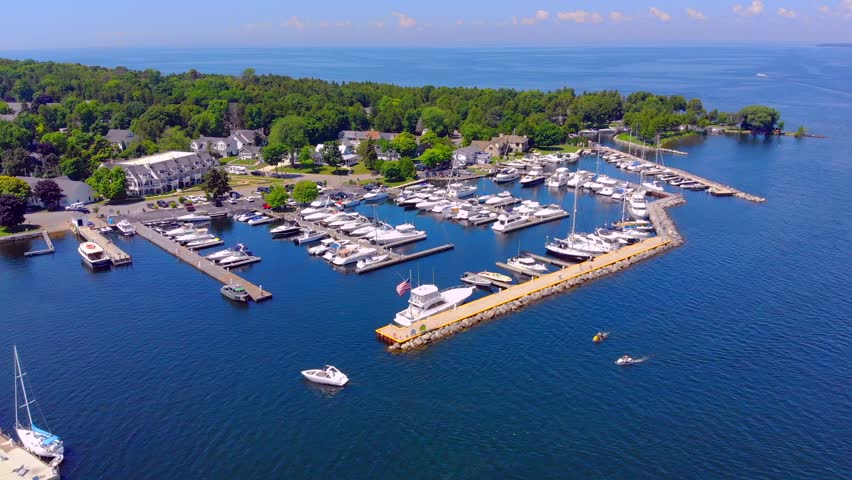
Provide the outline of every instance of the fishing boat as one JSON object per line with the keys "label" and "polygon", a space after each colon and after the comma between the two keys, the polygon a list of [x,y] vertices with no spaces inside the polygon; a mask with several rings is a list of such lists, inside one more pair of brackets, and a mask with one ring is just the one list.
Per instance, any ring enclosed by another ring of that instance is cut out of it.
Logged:
{"label": "fishing boat", "polygon": [[[30,407],[35,401],[25,384],[23,368],[21,364],[16,346],[13,344],[14,360],[15,388],[14,396],[15,406],[15,430],[21,446],[29,452],[41,457],[53,458],[50,465],[54,467],[59,465],[64,457],[64,443],[59,437],[42,428],[37,427],[33,421],[32,414]],[[20,410],[25,411],[25,418],[21,419]]]}
{"label": "fishing boat", "polygon": [[135,229],[127,219],[123,219],[116,224],[116,228],[120,231],[122,235],[127,236],[131,236],[137,233]]}
{"label": "fishing boat", "polygon": [[521,178],[520,174],[516,168],[510,168],[501,169],[494,177],[494,183],[507,183]]}
{"label": "fishing boat", "polygon": [[297,223],[293,222],[294,223],[288,223],[272,228],[270,231],[273,237],[280,237],[294,235],[300,231],[301,227]]}
{"label": "fishing boat", "polygon": [[397,324],[406,327],[417,321],[422,320],[453,308],[464,303],[473,293],[474,288],[467,286],[454,287],[440,291],[436,285],[425,284],[411,290],[408,308],[397,313],[393,321]]}
{"label": "fishing boat", "polygon": [[488,279],[476,273],[472,272],[466,272],[459,278],[462,282],[476,286],[486,287],[491,285],[491,281]]}
{"label": "fishing boat", "polygon": [[242,243],[235,244],[235,246],[221,250],[215,252],[205,256],[205,258],[211,261],[215,262],[222,259],[232,255],[236,252],[245,252],[251,254],[250,250]]}
{"label": "fishing boat", "polygon": [[513,279],[509,276],[500,273],[485,271],[481,271],[483,272],[478,272],[478,275],[484,278],[505,283],[511,283]]}
{"label": "fishing boat", "polygon": [[344,386],[349,380],[347,376],[341,372],[334,366],[327,365],[322,369],[315,369],[305,370],[301,372],[304,378],[315,383],[340,387]]}
{"label": "fishing boat", "polygon": [[83,242],[78,247],[78,253],[86,264],[92,269],[107,267],[111,264],[111,260],[104,250],[98,244],[91,242]]}
{"label": "fishing boat", "polygon": [[235,301],[244,302],[248,302],[251,298],[245,288],[238,284],[234,285],[228,285],[221,286],[220,293],[225,297]]}

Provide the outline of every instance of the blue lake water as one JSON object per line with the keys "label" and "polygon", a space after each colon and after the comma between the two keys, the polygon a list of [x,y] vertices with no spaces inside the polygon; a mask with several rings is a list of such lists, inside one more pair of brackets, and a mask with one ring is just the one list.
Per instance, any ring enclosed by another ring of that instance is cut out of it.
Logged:
{"label": "blue lake water", "polygon": [[[227,51],[64,51],[41,58],[174,71],[188,67],[234,74],[251,65],[259,71],[327,78],[458,85],[643,89],[701,97],[707,106],[731,109],[753,102],[779,107],[789,127],[803,124],[826,139],[712,137],[686,147],[689,157],[666,157],[665,162],[768,198],[764,205],[687,191],[687,204],[671,211],[687,244],[620,273],[546,300],[411,355],[389,355],[372,333],[406,305],[393,288],[411,270],[415,277],[450,287],[463,271],[489,268],[521,249],[543,252],[544,237],[565,234],[571,221],[565,220],[503,236],[382,205],[374,213],[392,222],[412,221],[430,233],[417,249],[453,241],[455,250],[364,276],[338,273],[290,242],[270,239],[266,228],[218,222],[215,226],[228,243],[246,242],[264,261],[244,269],[244,276],[274,293],[271,302],[245,307],[222,300],[217,283],[140,238],[116,240],[136,259],[133,266],[94,274],[81,266],[73,238],[56,240],[56,255],[23,259],[27,244],[0,247],[0,304],[6,305],[0,350],[17,343],[50,428],[65,437],[67,453],[61,472],[67,479],[254,478],[850,478],[852,451],[849,356],[852,352],[850,269],[852,218],[849,207],[852,51],[794,46],[706,47],[700,63],[687,48],[514,50],[523,61],[492,67],[497,51],[445,50],[358,50],[362,62],[352,61],[353,51],[248,50],[239,65]],[[332,393],[303,383],[298,371],[328,363],[337,365],[353,379],[346,389]],[[582,196],[578,227],[587,230],[619,216],[618,205]],[[543,186],[516,192],[524,197],[571,206],[571,191],[555,194]],[[11,374],[6,388],[0,388],[0,426],[11,428],[13,416]],[[612,360],[624,353],[653,356],[647,364],[631,369],[615,368]],[[372,68],[396,60],[403,62],[417,52],[417,69]],[[595,347],[590,338],[600,327],[613,331],[612,341]],[[444,67],[475,54],[463,73]],[[602,164],[602,169],[624,179],[632,176]],[[498,191],[490,181],[482,180],[480,191]],[[345,67],[328,59],[346,57]],[[588,158],[581,168],[596,168]]]}

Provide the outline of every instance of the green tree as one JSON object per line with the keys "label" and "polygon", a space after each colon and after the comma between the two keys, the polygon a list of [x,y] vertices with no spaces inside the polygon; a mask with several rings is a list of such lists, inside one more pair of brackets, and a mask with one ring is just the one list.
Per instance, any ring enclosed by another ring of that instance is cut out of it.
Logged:
{"label": "green tree", "polygon": [[401,180],[404,178],[401,172],[401,169],[398,161],[388,161],[383,164],[381,172],[387,182],[396,182]]}
{"label": "green tree", "polygon": [[365,167],[370,170],[374,170],[376,162],[378,159],[378,155],[376,151],[376,143],[372,138],[368,138],[365,140],[361,141],[358,147],[357,152]]}
{"label": "green tree", "polygon": [[24,222],[25,218],[26,205],[26,201],[13,195],[3,194],[0,197],[0,226],[7,227],[18,225]]}
{"label": "green tree", "polygon": [[444,145],[439,145],[428,149],[421,155],[420,159],[425,166],[432,168],[449,161],[452,157],[453,152],[451,148]]}
{"label": "green tree", "polygon": [[81,157],[71,157],[69,158],[65,158],[60,161],[60,170],[62,174],[68,177],[72,180],[83,180],[89,176],[89,163]]}
{"label": "green tree", "polygon": [[533,137],[534,143],[538,146],[548,146],[562,143],[564,139],[561,128],[554,124],[549,122],[545,122],[536,127]]}
{"label": "green tree", "polygon": [[753,105],[742,108],[737,115],[741,120],[740,127],[744,129],[760,133],[771,132],[780,118],[780,113],[776,110],[766,106],[758,105]]}
{"label": "green tree", "polygon": [[335,169],[342,164],[343,160],[342,155],[339,148],[339,143],[335,141],[325,142],[322,150],[322,154],[323,162],[327,165],[334,167]]}
{"label": "green tree", "polygon": [[4,151],[0,157],[2,160],[2,174],[10,176],[27,176],[31,170],[31,159],[27,150],[20,148],[15,148],[15,149]]}
{"label": "green tree", "polygon": [[126,197],[127,178],[124,171],[121,167],[117,166],[111,169],[106,167],[98,168],[92,174],[86,181],[96,193],[110,201],[122,199]]}
{"label": "green tree", "polygon": [[305,144],[299,151],[298,156],[298,160],[300,167],[314,170],[316,168],[316,164],[314,160],[314,156],[315,150],[310,146]]}
{"label": "green tree", "polygon": [[264,201],[273,209],[284,207],[289,197],[287,190],[281,185],[277,185],[272,187],[270,191],[264,195]]}
{"label": "green tree", "polygon": [[309,129],[306,120],[302,117],[294,115],[289,115],[284,117],[276,119],[271,126],[268,140],[270,144],[277,143],[283,144],[287,147],[288,151],[295,150],[309,143]]}
{"label": "green tree", "polygon": [[292,196],[299,204],[306,204],[311,202],[317,198],[318,194],[317,183],[310,181],[300,181],[294,187]]}
{"label": "green tree", "polygon": [[261,152],[261,156],[266,163],[272,165],[277,164],[281,159],[287,152],[288,150],[287,146],[281,143],[273,143],[269,144],[262,148]]}
{"label": "green tree", "polygon": [[408,132],[402,132],[390,141],[390,147],[402,156],[414,156],[417,150],[417,146],[416,137],[412,134]]}
{"label": "green tree", "polygon": [[0,121],[0,150],[7,150],[17,148],[26,148],[29,143],[32,139],[34,135],[29,131],[11,122]]}
{"label": "green tree", "polygon": [[795,132],[794,135],[797,139],[806,135],[806,130],[804,126],[800,126]]}
{"label": "green tree", "polygon": [[51,132],[43,135],[41,139],[41,143],[47,143],[52,144],[54,148],[56,153],[60,155],[64,154],[66,152],[68,141],[68,135],[58,132]]}
{"label": "green tree", "polygon": [[5,101],[1,100],[0,101],[0,114],[11,114],[13,111]]}
{"label": "green tree", "polygon": [[206,173],[203,178],[203,188],[208,199],[217,198],[227,195],[230,191],[229,176],[227,172],[222,169],[217,168],[213,168]]}
{"label": "green tree", "polygon": [[40,202],[48,208],[55,208],[59,203],[63,195],[63,191],[55,181],[51,180],[39,180],[36,184],[33,190],[33,193]]}
{"label": "green tree", "polygon": [[416,169],[413,160],[407,157],[404,157],[398,161],[399,168],[400,170],[400,174],[403,178],[412,179],[416,177]]}
{"label": "green tree", "polygon": [[176,151],[188,151],[191,143],[191,140],[181,127],[177,126],[173,126],[166,129],[163,133],[158,142],[158,149],[163,152],[175,150]]}
{"label": "green tree", "polygon": [[451,113],[441,108],[433,106],[428,106],[423,109],[422,113],[423,125],[431,131],[435,132],[439,136],[443,136],[448,134],[452,126],[452,117]]}
{"label": "green tree", "polygon": [[32,193],[30,186],[23,180],[10,176],[4,176],[0,175],[0,195],[12,195],[25,201]]}

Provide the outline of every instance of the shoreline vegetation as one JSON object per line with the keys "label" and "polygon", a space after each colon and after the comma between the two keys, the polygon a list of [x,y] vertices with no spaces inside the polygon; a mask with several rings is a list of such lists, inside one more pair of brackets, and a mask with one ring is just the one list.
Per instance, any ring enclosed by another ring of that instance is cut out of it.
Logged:
{"label": "shoreline vegetation", "polygon": [[[357,168],[349,171],[371,172],[395,183],[416,177],[416,162],[427,168],[448,165],[456,149],[479,141],[478,148],[492,148],[492,156],[501,155],[500,136],[523,139],[524,147],[548,151],[574,151],[584,140],[580,132],[618,122],[630,128],[637,141],[649,143],[658,137],[679,138],[679,131],[701,129],[711,125],[770,134],[784,131],[778,110],[754,104],[734,113],[707,110],[700,99],[638,91],[625,96],[614,90],[578,92],[568,86],[550,91],[459,87],[424,86],[408,87],[372,82],[336,82],[279,75],[258,75],[251,67],[239,75],[203,74],[195,70],[165,75],[153,69],[108,68],[65,63],[0,59],[0,169],[5,176],[67,177],[73,180],[87,180],[103,198],[115,198],[118,175],[93,174],[110,161],[137,158],[165,151],[189,151],[193,139],[201,139],[224,140],[237,131],[255,136],[249,143],[259,149],[261,160],[271,166],[288,159],[295,173],[340,172],[344,154],[355,155]],[[372,132],[373,136],[357,144],[345,145],[343,131]],[[255,169],[260,166],[235,159],[225,161]],[[233,156],[233,151],[223,155],[207,149],[214,157]]]}

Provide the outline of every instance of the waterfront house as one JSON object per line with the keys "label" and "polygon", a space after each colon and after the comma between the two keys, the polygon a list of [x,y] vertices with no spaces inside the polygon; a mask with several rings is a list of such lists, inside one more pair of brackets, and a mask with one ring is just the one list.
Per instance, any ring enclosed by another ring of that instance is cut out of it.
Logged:
{"label": "waterfront house", "polygon": [[263,144],[266,137],[263,135],[262,130],[233,130],[231,133],[230,138],[235,141],[237,150],[239,151],[248,146],[252,146],[260,148]]}
{"label": "waterfront house", "polygon": [[124,151],[132,142],[140,140],[130,129],[109,129],[105,137],[111,144],[116,146],[119,150]]}
{"label": "waterfront house", "polygon": [[469,146],[460,148],[453,153],[453,164],[454,168],[464,168],[465,166],[476,165],[489,164],[491,160],[491,156],[489,152],[484,151],[474,144]]}
{"label": "waterfront house", "polygon": [[[80,202],[86,204],[95,201],[97,195],[86,182],[71,180],[66,175],[49,179],[57,183],[63,195],[59,202],[60,208],[71,204]],[[31,195],[27,200],[28,206],[43,208],[47,207],[35,195]],[[36,177],[16,177],[26,182],[33,190],[38,182],[47,179]]]}
{"label": "waterfront house", "polygon": [[[341,143],[342,144],[337,145],[343,159],[342,166],[350,167],[358,163],[358,155],[354,152],[354,148],[350,145]],[[315,152],[314,159],[317,165],[325,165],[322,156],[322,152],[325,145],[323,144],[318,144],[315,148]]]}
{"label": "waterfront house", "polygon": [[338,137],[342,144],[348,145],[354,148],[358,146],[362,140],[369,138],[374,140],[383,139],[390,141],[400,134],[397,133],[381,132],[374,130],[370,130],[368,131],[341,131],[338,136]]}
{"label": "waterfront house", "polygon": [[237,147],[237,141],[230,137],[206,137],[202,136],[192,141],[189,148],[194,152],[207,152],[218,155],[222,157],[231,156],[235,156],[240,151]]}
{"label": "waterfront house", "polygon": [[529,139],[525,136],[510,134],[501,134],[497,137],[493,137],[491,140],[492,147],[496,147],[497,150],[509,153],[526,153],[529,149]]}
{"label": "waterfront house", "polygon": [[158,194],[189,187],[201,183],[205,173],[218,166],[218,162],[208,153],[203,151],[191,152],[170,151],[126,161],[114,161],[104,165],[108,167],[115,165],[124,168],[127,179],[127,193],[131,196],[137,196]]}
{"label": "waterfront house", "polygon": [[260,158],[261,154],[261,147],[254,145],[244,145],[239,151],[238,155],[240,159],[247,160],[255,160]]}

